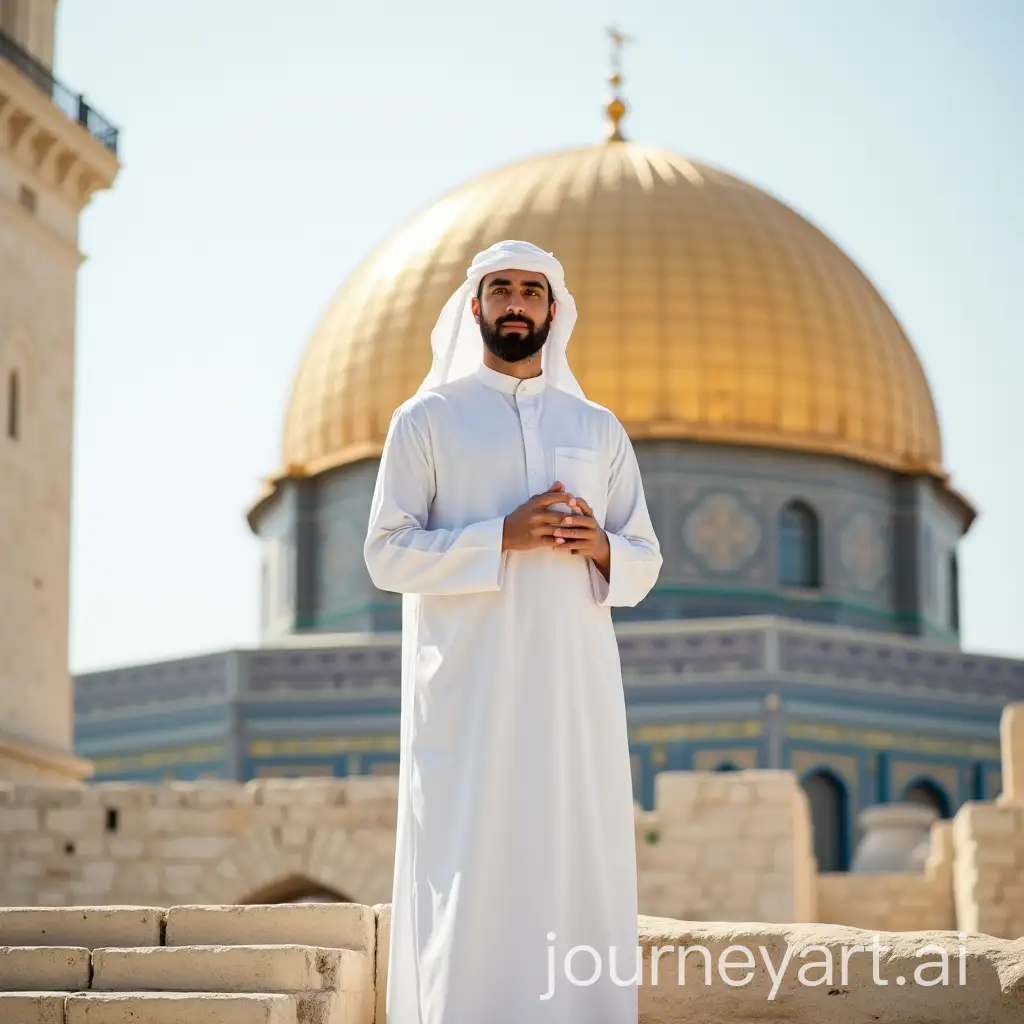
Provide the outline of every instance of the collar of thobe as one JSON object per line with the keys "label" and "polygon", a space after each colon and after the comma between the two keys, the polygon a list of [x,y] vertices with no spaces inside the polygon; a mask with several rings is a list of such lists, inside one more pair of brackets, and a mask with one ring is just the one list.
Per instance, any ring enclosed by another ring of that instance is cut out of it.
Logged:
{"label": "collar of thobe", "polygon": [[502,392],[519,396],[539,394],[545,387],[546,383],[543,373],[535,377],[521,379],[501,372],[481,363],[475,372],[475,376],[487,386]]}

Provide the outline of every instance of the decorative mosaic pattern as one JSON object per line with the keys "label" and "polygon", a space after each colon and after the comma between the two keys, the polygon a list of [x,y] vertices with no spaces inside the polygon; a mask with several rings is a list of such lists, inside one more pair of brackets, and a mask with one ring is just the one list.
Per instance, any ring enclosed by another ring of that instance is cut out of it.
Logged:
{"label": "decorative mosaic pattern", "polygon": [[177,703],[200,698],[227,697],[228,654],[216,654],[212,656],[146,665],[132,668],[108,670],[77,676],[74,683],[74,706],[76,716],[90,713],[143,705]]}
{"label": "decorative mosaic pattern", "polygon": [[676,676],[700,673],[719,673],[741,671],[756,671],[763,666],[765,637],[761,631],[745,631],[621,638],[618,643],[624,672],[632,676],[651,674],[671,674]]}
{"label": "decorative mosaic pattern", "polygon": [[840,542],[840,557],[843,566],[853,582],[861,591],[873,593],[887,572],[888,550],[877,523],[866,512],[857,512],[850,519],[843,531]]}
{"label": "decorative mosaic pattern", "polygon": [[400,683],[400,649],[395,648],[351,649],[347,648],[260,652],[250,656],[248,677],[243,684],[243,692],[250,695],[307,696],[311,694],[364,689],[384,686],[398,690]]}
{"label": "decorative mosaic pattern", "polygon": [[686,518],[683,529],[685,545],[696,556],[713,572],[726,573],[736,572],[755,554],[761,542],[762,530],[757,518],[732,494],[721,492],[707,495]]}
{"label": "decorative mosaic pattern", "polygon": [[781,671],[794,671],[839,679],[892,682],[899,686],[977,696],[1002,701],[1024,699],[1024,663],[967,655],[952,650],[948,653],[808,636],[783,632],[778,643]]}
{"label": "decorative mosaic pattern", "polygon": [[797,740],[857,746],[866,749],[892,749],[975,759],[998,759],[1000,755],[999,745],[976,741],[941,738],[910,734],[901,734],[883,730],[862,729],[831,724],[791,722],[786,727],[786,737]]}

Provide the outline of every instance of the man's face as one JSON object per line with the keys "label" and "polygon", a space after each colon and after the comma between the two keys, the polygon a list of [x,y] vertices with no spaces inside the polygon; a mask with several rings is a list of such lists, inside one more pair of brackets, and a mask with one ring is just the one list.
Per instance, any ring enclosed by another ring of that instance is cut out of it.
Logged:
{"label": "man's face", "polygon": [[473,315],[479,324],[483,341],[496,357],[507,362],[518,362],[536,353],[546,342],[555,313],[555,307],[548,282],[544,275],[531,271],[503,270],[484,276],[477,296],[473,300]]}

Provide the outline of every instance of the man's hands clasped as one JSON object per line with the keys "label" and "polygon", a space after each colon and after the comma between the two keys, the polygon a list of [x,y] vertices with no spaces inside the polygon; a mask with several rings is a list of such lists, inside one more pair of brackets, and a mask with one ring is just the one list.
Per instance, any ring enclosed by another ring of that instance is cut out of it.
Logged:
{"label": "man's hands clasped", "polygon": [[[606,577],[610,562],[610,545],[606,534],[594,517],[593,510],[585,500],[567,493],[562,482],[556,482],[549,491],[533,496],[505,518],[501,550],[525,550],[543,548],[591,558]],[[551,510],[554,504],[566,504],[572,510],[571,514]]]}

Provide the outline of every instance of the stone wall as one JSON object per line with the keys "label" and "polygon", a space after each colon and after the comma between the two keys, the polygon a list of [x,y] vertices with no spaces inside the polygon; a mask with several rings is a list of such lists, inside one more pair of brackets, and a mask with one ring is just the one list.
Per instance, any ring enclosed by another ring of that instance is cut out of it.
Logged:
{"label": "stone wall", "polygon": [[[0,790],[0,901],[7,905],[238,903],[287,901],[319,893],[371,905],[389,900],[395,850],[396,778],[350,779],[265,779],[243,784],[216,782],[149,784],[103,783],[76,789],[7,785]],[[807,803],[794,775],[779,770],[738,773],[683,772],[660,775],[654,812],[636,811],[640,905],[643,913],[699,920],[750,919],[775,922],[811,920],[813,916],[813,863]]]}
{"label": "stone wall", "polygon": [[968,931],[1008,937],[1024,937],[1024,805],[971,803],[964,806],[954,821],[954,840],[956,848],[953,888],[958,926]]}
{"label": "stone wall", "polygon": [[[397,779],[391,778],[265,779],[243,784],[216,782],[151,784],[105,783],[74,789],[5,784],[0,790],[0,900],[5,905],[140,904],[277,902],[319,893],[371,905],[389,900],[394,856]],[[740,773],[665,773],[659,777],[656,809],[648,814],[636,808],[640,901],[644,913],[700,919],[730,917],[770,921],[807,920],[812,916],[810,829],[806,801],[794,775],[785,772],[755,771]]]}
{"label": "stone wall", "polygon": [[[72,788],[0,783],[0,906],[242,904],[331,899],[374,906],[390,900],[394,857],[397,783],[394,777],[263,779],[247,783],[104,783]],[[1024,788],[1020,764],[1004,751],[1005,792],[997,803],[966,803],[952,822],[936,822],[924,871],[892,875],[819,875],[814,861],[808,801],[794,773],[784,771],[664,772],[657,777],[654,811],[636,809],[639,909],[645,915],[695,921],[820,922],[881,930],[960,929],[1008,938],[1024,937]],[[1024,708],[1012,705],[1004,715],[1004,733],[1014,751]]]}
{"label": "stone wall", "polygon": [[[80,907],[73,909],[0,909],[0,1021],[42,1024],[104,1024],[187,1020],[192,1024],[260,1021],[269,1024],[384,1024],[389,967],[390,909],[389,905],[315,904],[283,906]],[[935,931],[882,933],[835,926],[779,924],[696,924],[640,915],[637,921],[639,1024],[733,1024],[737,1021],[812,1024],[834,1019],[855,1024],[896,1020],[923,1024],[1020,1024],[1024,1010],[1024,942]],[[551,958],[547,984],[561,989],[592,972],[569,952]],[[595,970],[626,973],[599,956]]]}
{"label": "stone wall", "polygon": [[9,785],[0,788],[0,905],[130,904],[167,906],[186,902],[222,904],[289,901],[325,891],[339,899],[371,904],[389,899],[394,848],[395,780],[358,778],[347,780],[267,780],[246,784],[206,782],[159,785],[110,783],[69,790]]}
{"label": "stone wall", "polygon": [[930,854],[922,872],[917,874],[888,874],[862,875],[847,873],[822,873],[816,878],[817,898],[816,920],[881,931],[898,931],[924,929],[953,930],[956,926],[956,911],[953,894],[954,845],[951,822],[941,821],[932,826]]}
{"label": "stone wall", "polygon": [[808,801],[794,774],[785,771],[753,770],[738,772],[663,772],[656,777],[654,811],[646,813],[638,809],[636,827],[640,911],[645,914],[695,921],[714,920],[807,921],[814,919],[814,864]]}

